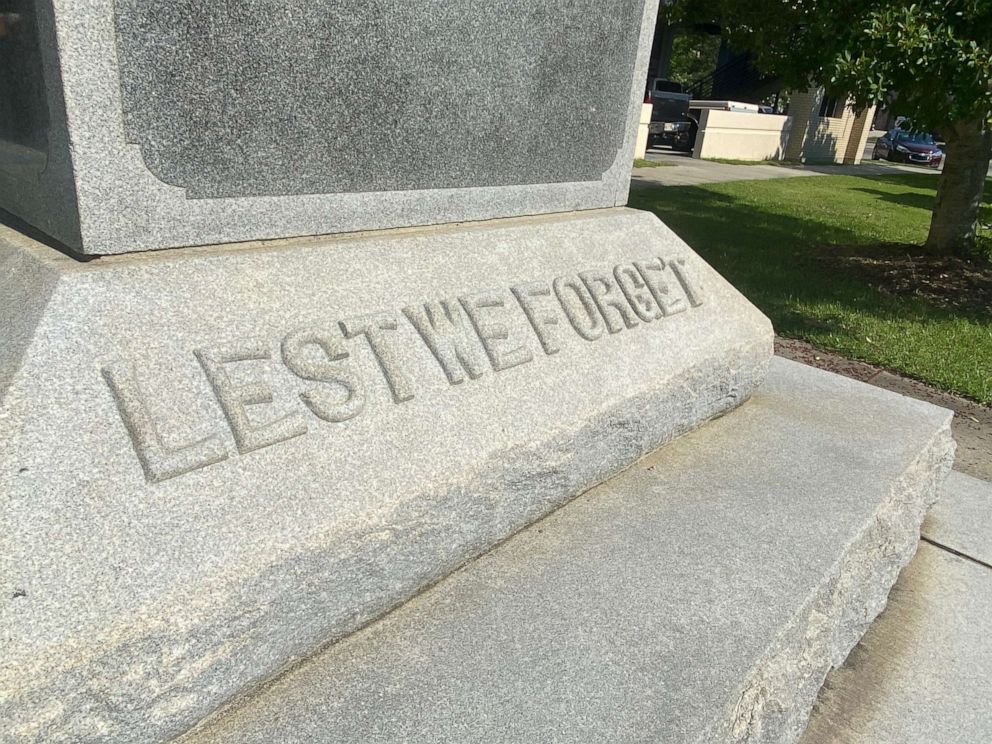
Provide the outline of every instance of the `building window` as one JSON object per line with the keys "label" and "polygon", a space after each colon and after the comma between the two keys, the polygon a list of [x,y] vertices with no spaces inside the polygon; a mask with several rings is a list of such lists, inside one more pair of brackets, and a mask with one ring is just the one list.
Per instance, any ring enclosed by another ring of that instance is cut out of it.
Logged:
{"label": "building window", "polygon": [[839,118],[843,107],[841,100],[835,97],[825,95],[821,102],[819,113],[819,118]]}

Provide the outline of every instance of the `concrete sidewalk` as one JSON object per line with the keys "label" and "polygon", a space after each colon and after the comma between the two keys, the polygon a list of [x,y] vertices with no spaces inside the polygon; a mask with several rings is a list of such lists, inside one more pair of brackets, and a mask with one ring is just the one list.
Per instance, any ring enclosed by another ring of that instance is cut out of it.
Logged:
{"label": "concrete sidewalk", "polygon": [[896,164],[883,161],[866,161],[859,165],[807,165],[733,164],[693,158],[687,154],[661,150],[651,150],[646,159],[662,163],[667,167],[635,168],[632,173],[632,186],[685,186],[719,182],[778,179],[822,175],[848,175],[873,176],[900,173],[929,174],[937,175],[938,171],[927,168]]}

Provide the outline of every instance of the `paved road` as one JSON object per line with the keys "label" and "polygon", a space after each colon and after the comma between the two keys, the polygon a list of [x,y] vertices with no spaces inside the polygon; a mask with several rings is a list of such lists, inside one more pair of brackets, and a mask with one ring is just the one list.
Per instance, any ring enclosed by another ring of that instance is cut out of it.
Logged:
{"label": "paved road", "polygon": [[834,175],[882,175],[897,172],[919,173],[936,175],[937,171],[927,168],[870,160],[858,165],[768,165],[764,164],[746,165],[730,164],[692,158],[688,155],[659,149],[648,152],[647,159],[667,164],[670,167],[638,168],[632,172],[632,186],[647,185],[680,186],[731,181],[762,180],[829,174]]}

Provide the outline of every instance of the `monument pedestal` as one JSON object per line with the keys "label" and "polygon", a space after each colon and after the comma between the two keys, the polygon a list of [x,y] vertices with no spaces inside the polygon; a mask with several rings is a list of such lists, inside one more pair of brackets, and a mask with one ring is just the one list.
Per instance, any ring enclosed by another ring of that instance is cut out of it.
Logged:
{"label": "monument pedestal", "polygon": [[7,316],[0,351],[0,539],[2,552],[0,717],[30,741],[161,741],[184,731],[225,703],[329,642],[343,638],[514,533],[676,437],[743,403],[764,377],[772,349],[771,323],[654,216],[626,208],[547,217],[511,219],[470,225],[109,257],[81,264],[10,230],[0,235],[0,296],[18,298],[0,308]]}
{"label": "monument pedestal", "polygon": [[[882,607],[896,575],[914,552],[920,522],[953,458],[948,411],[780,360],[766,382],[772,332],[766,319],[652,215],[615,209],[451,227],[105,258],[82,264],[7,230],[0,247],[8,298],[0,380],[2,570],[0,706],[7,740],[168,742],[237,700],[234,709],[190,736],[199,742],[626,741],[644,734],[661,741],[795,742],[827,669],[840,663]],[[262,684],[316,653],[312,662],[254,695]]]}
{"label": "monument pedestal", "polygon": [[897,574],[915,553],[921,522],[953,460],[949,411],[777,358],[763,387],[740,409],[674,442],[527,529],[381,620],[319,654],[183,738],[183,744],[463,742],[796,742],[828,669],[841,663],[882,608]]}

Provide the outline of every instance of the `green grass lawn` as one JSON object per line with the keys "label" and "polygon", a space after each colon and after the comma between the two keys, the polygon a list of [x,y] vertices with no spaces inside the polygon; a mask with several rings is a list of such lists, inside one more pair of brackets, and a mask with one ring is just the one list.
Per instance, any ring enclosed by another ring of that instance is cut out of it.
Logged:
{"label": "green grass lawn", "polygon": [[[856,273],[832,269],[817,257],[819,245],[870,246],[882,243],[922,243],[926,236],[937,180],[930,174],[902,174],[877,177],[825,176],[713,184],[696,187],[638,188],[631,193],[630,206],[653,211],[772,319],[778,334],[805,339],[823,348],[898,371],[987,404],[992,402],[992,313],[978,309],[956,311],[937,307],[916,297],[884,295]],[[992,222],[992,207],[983,206],[982,223]]]}

